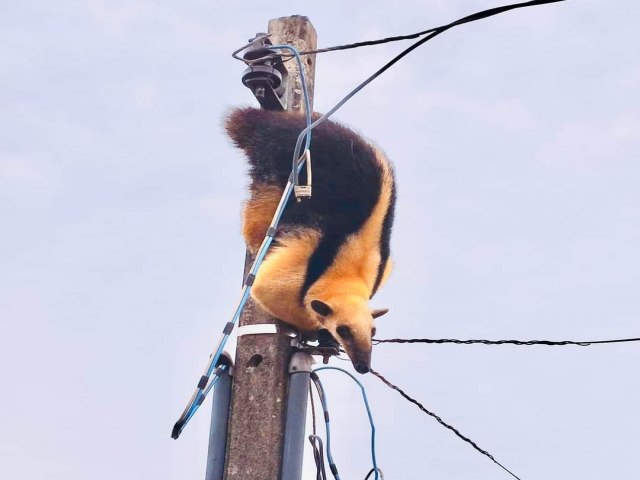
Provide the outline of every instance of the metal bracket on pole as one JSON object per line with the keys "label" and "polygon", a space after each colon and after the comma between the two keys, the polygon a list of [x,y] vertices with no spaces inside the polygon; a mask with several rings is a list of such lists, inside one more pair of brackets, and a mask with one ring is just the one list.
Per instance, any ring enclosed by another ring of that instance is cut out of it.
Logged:
{"label": "metal bracket on pole", "polygon": [[340,353],[340,347],[338,342],[325,330],[320,330],[318,333],[317,344],[313,345],[305,341],[301,341],[297,338],[292,338],[292,346],[298,350],[306,353],[310,355],[317,355],[323,357],[323,363],[327,364],[331,356],[338,356]]}
{"label": "metal bracket on pole", "polygon": [[289,374],[298,373],[312,373],[312,367],[315,362],[309,353],[303,352],[297,352],[292,355],[289,367]]}

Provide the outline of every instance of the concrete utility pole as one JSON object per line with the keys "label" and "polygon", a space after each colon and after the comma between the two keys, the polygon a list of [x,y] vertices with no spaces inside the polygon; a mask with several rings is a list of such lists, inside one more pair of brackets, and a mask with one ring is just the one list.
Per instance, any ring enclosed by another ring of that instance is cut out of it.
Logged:
{"label": "concrete utility pole", "polygon": [[[282,334],[241,335],[238,340],[234,371],[224,480],[279,480],[281,476],[281,466],[289,374],[288,369],[293,350],[291,346],[291,338]],[[291,44],[300,51],[316,49],[317,39],[315,29],[307,17],[297,15],[270,20],[268,26],[272,44]],[[301,81],[296,61],[284,62],[288,71],[289,83],[287,94],[287,110],[304,110],[304,104]],[[240,325],[273,324],[278,322],[259,309],[253,302],[249,301],[240,319]],[[311,104],[313,100],[315,61],[315,54],[302,57]],[[247,253],[245,273],[253,261],[253,257]]]}

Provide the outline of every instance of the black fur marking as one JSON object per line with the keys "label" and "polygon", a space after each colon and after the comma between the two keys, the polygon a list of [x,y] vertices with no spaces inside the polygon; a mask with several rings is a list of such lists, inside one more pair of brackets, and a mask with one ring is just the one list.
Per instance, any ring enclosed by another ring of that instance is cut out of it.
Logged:
{"label": "black fur marking", "polygon": [[[325,122],[313,130],[311,145],[313,176],[313,195],[311,199],[300,202],[290,199],[282,217],[278,233],[294,230],[296,226],[315,228],[322,232],[320,243],[310,258],[305,280],[299,296],[301,302],[308,290],[329,268],[341,246],[348,236],[358,231],[369,217],[379,198],[384,171],[377,161],[375,149],[356,133],[334,122]],[[244,150],[249,160],[251,177],[254,185],[267,183],[284,188],[291,172],[293,151],[297,137],[306,125],[303,116],[292,112],[277,112],[249,108],[234,110],[228,117],[226,123],[227,132],[236,145]],[[389,242],[393,213],[393,203],[385,216],[381,241],[381,261],[374,290],[378,287],[389,253]],[[304,168],[300,175],[301,185],[307,181]],[[393,191],[392,202],[396,198]]]}
{"label": "black fur marking", "polygon": [[[397,195],[395,181],[392,180],[391,184],[392,188],[388,209],[383,222],[380,243],[380,249],[381,259],[376,279],[370,298],[374,296],[380,286],[386,266],[390,256],[390,240],[394,218],[395,206]],[[391,171],[389,175],[394,175]]]}
{"label": "black fur marking", "polygon": [[311,307],[315,312],[324,317],[326,317],[332,314],[333,312],[330,306],[327,304],[319,300],[312,300],[311,303]]}

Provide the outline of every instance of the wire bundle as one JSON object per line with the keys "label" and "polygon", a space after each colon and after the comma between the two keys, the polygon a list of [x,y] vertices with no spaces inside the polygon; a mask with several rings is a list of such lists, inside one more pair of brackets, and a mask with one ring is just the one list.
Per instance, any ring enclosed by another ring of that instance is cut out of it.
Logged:
{"label": "wire bundle", "polygon": [[588,341],[578,341],[568,340],[560,341],[538,340],[498,340],[476,339],[460,340],[462,339],[438,339],[416,338],[406,339],[395,338],[391,339],[373,339],[375,345],[386,343],[409,344],[419,343],[430,344],[455,344],[468,345],[473,344],[498,345],[537,346],[535,345],[554,346],[585,346],[620,343],[640,342],[640,338],[632,338]]}

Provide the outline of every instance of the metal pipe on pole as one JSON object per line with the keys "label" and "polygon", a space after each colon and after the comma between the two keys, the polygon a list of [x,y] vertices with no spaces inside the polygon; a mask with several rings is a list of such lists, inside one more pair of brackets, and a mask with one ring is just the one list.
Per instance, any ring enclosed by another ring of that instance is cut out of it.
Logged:
{"label": "metal pipe on pole", "polygon": [[[289,365],[294,350],[289,336],[278,333],[247,335],[238,338],[233,380],[226,458],[224,472],[224,480],[276,480],[282,477],[282,461],[285,439],[285,418],[288,406]],[[311,50],[317,48],[317,39],[315,29],[307,17],[293,16],[270,20],[268,28],[272,44],[291,44],[299,50]],[[285,62],[289,79],[284,99],[287,110],[302,111],[304,107],[301,79],[296,62]],[[249,300],[240,319],[240,325],[277,324],[278,320],[270,317]],[[309,55],[304,58],[303,66],[311,103],[313,99],[315,56]],[[254,260],[247,251],[244,273]],[[295,374],[292,378],[298,384]]]}
{"label": "metal pipe on pole", "polygon": [[220,375],[215,385],[212,397],[212,412],[207,461],[205,480],[223,480],[224,464],[227,440],[229,413],[231,394],[231,382],[230,365]]}
{"label": "metal pipe on pole", "polygon": [[301,480],[304,446],[304,436],[306,424],[307,408],[309,393],[310,375],[312,371],[313,359],[307,352],[295,352],[292,357],[289,371],[290,377],[285,426],[284,443],[282,462],[282,473],[281,480]]}

